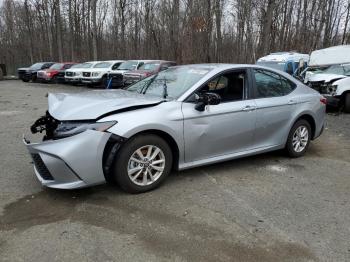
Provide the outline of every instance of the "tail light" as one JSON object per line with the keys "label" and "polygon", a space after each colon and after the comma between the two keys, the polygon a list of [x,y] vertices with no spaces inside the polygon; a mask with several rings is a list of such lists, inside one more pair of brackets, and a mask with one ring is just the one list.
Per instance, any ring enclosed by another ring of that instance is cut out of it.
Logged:
{"label": "tail light", "polygon": [[327,99],[323,97],[320,99],[320,102],[325,105],[327,105]]}

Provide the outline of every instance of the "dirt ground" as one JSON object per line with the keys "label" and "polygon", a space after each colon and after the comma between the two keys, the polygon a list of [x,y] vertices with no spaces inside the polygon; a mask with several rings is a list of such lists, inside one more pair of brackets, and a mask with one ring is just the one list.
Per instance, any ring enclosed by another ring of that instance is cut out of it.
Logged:
{"label": "dirt ground", "polygon": [[288,159],[280,151],[181,172],[174,172],[160,188],[152,192],[139,195],[129,195],[110,185],[106,185],[75,191],[63,191],[43,188],[36,179],[30,158],[22,141],[22,134],[30,132],[28,127],[47,110],[46,93],[51,92],[78,92],[87,88],[57,85],[24,83],[18,81],[0,81],[0,156],[1,161],[0,186],[0,261],[196,261],[350,261],[350,115],[332,113],[327,115],[327,127],[323,135],[313,143],[305,157],[297,159]]}

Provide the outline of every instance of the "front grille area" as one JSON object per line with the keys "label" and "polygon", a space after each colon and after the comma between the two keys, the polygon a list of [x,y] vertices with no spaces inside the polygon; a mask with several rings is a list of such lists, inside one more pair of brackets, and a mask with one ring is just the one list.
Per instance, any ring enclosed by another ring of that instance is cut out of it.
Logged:
{"label": "front grille area", "polygon": [[45,180],[54,180],[50,172],[47,168],[40,155],[38,154],[31,154],[32,156],[33,161],[36,168],[36,169],[41,177]]}
{"label": "front grille area", "polygon": [[118,81],[123,81],[123,75],[121,74],[112,74],[109,76],[113,78],[113,80]]}
{"label": "front grille area", "polygon": [[89,72],[83,72],[83,77],[90,77],[91,75],[91,73]]}
{"label": "front grille area", "polygon": [[311,82],[310,81],[309,86],[312,88],[317,91],[321,93],[323,93],[327,91],[327,86],[326,86],[324,81],[314,81],[316,82]]}

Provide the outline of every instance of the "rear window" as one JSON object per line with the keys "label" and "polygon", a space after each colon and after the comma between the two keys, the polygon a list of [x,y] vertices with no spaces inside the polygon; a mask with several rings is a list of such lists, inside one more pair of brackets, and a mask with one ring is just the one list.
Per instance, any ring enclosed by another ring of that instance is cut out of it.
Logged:
{"label": "rear window", "polygon": [[123,62],[118,68],[118,70],[135,70],[137,68],[138,62],[136,61],[125,61],[127,62]]}
{"label": "rear window", "polygon": [[258,69],[254,69],[255,83],[256,81],[257,97],[260,98],[264,98],[284,96],[289,94],[290,93],[295,89],[296,85],[287,79],[278,74],[275,73],[267,70]]}
{"label": "rear window", "polygon": [[140,68],[139,66],[139,70],[149,71],[153,71],[157,69],[160,65],[160,63],[150,63],[146,64],[143,64]]}

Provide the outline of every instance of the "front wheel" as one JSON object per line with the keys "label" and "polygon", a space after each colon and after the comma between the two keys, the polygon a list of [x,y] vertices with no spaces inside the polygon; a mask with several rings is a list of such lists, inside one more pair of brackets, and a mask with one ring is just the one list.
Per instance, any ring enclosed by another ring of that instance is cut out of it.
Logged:
{"label": "front wheel", "polygon": [[53,84],[58,84],[59,83],[58,78],[57,76],[54,76],[51,81]]}
{"label": "front wheel", "polygon": [[297,121],[294,125],[290,131],[287,142],[286,146],[286,150],[289,156],[295,158],[303,156],[307,150],[309,146],[311,139],[311,127],[309,123],[305,120],[301,119],[302,120]]}
{"label": "front wheel", "polygon": [[344,99],[344,112],[349,113],[350,113],[350,93],[346,93]]}
{"label": "front wheel", "polygon": [[133,138],[126,142],[117,156],[114,166],[113,176],[121,188],[128,193],[143,193],[154,189],[160,185],[170,173],[173,159],[172,152],[167,142],[160,137],[155,135],[148,134],[146,135],[140,135]]}

